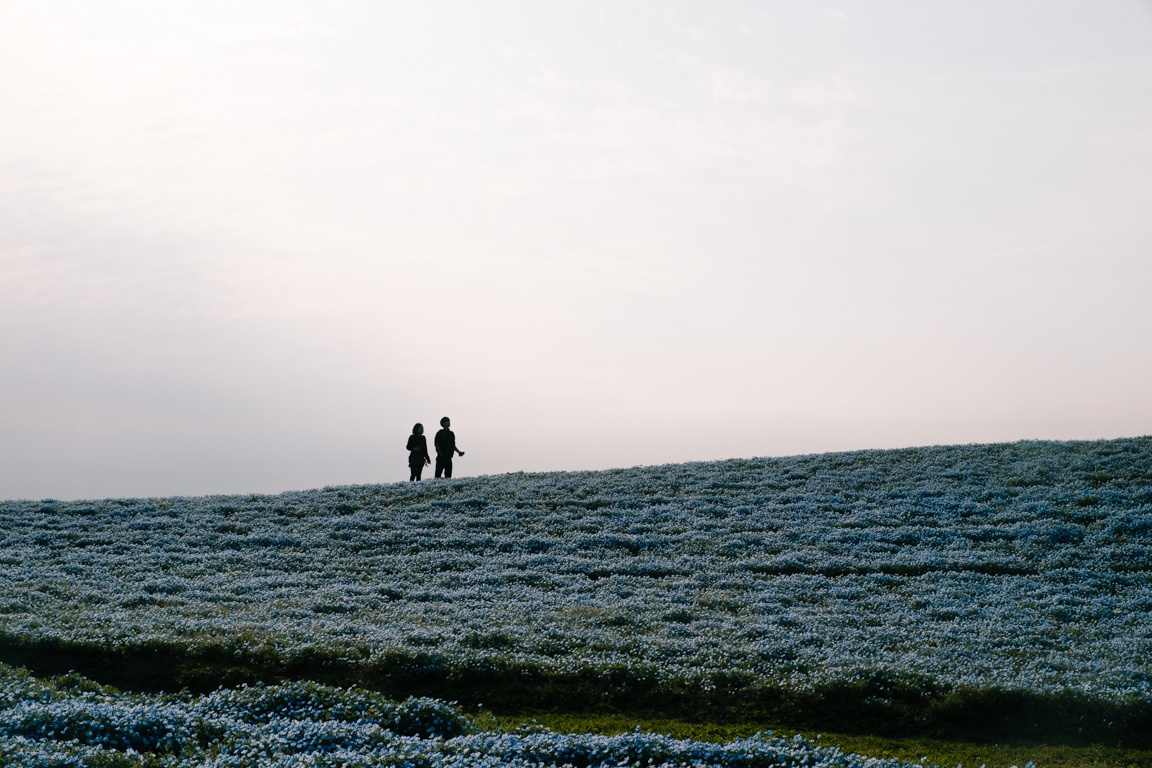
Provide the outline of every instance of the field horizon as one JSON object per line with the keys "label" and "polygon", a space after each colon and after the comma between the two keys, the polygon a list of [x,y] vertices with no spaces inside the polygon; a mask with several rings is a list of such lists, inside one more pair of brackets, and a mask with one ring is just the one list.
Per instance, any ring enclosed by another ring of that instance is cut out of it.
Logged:
{"label": "field horizon", "polygon": [[578,472],[516,473],[438,481],[333,487],[264,495],[0,502],[0,662],[47,675],[73,671],[127,690],[208,693],[220,687],[301,680],[455,701],[468,712],[622,714],[721,723],[757,722],[893,737],[937,737],[1152,748],[1152,436],[1094,441],[1037,441],[846,452]]}

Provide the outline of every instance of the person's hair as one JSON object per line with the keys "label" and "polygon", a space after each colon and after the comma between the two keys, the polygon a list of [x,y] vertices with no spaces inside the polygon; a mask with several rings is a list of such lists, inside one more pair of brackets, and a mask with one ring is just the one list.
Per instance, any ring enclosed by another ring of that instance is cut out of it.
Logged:
{"label": "person's hair", "polygon": [[446,427],[450,422],[450,421],[449,417],[444,416],[440,421],[440,423],[442,427]]}
{"label": "person's hair", "polygon": [[423,425],[420,423],[416,423],[413,428],[413,435],[418,434],[423,431]]}

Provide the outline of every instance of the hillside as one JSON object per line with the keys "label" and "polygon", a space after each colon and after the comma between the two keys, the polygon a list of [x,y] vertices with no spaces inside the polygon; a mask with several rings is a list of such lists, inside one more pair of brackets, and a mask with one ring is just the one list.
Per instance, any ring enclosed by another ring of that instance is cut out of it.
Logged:
{"label": "hillside", "polygon": [[956,446],[727,461],[580,473],[520,474],[419,483],[339,487],[275,495],[0,503],[0,661],[47,671],[78,669],[100,679],[136,687],[211,689],[221,682],[299,677],[358,684],[395,694],[437,694],[469,706],[646,709],[724,716],[734,711],[801,723],[870,722],[895,729],[1035,729],[1138,741],[1152,726],[1152,437],[1103,441]]}

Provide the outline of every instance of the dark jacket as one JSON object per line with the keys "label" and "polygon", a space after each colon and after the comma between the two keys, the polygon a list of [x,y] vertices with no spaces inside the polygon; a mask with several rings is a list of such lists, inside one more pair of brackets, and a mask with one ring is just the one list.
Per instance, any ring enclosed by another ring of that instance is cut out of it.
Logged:
{"label": "dark jacket", "polygon": [[410,451],[409,462],[409,467],[420,467],[430,462],[426,438],[423,434],[419,435],[414,434],[409,436],[406,448]]}
{"label": "dark jacket", "polygon": [[451,458],[456,449],[454,433],[450,429],[442,428],[435,434],[434,444],[438,457],[444,457]]}

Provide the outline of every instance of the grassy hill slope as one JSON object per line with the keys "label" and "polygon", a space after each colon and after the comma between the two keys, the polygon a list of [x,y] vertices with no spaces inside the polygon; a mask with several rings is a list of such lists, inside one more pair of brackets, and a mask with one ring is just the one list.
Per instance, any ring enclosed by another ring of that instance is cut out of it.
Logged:
{"label": "grassy hill slope", "polygon": [[0,503],[0,660],[55,672],[73,668],[122,685],[209,689],[221,682],[298,677],[364,685],[394,694],[429,694],[504,709],[630,710],[925,732],[972,730],[1140,741],[1152,726],[1152,437],[1105,441],[940,447],[702,463],[597,472],[505,475],[438,482],[345,487],[262,496]]}

